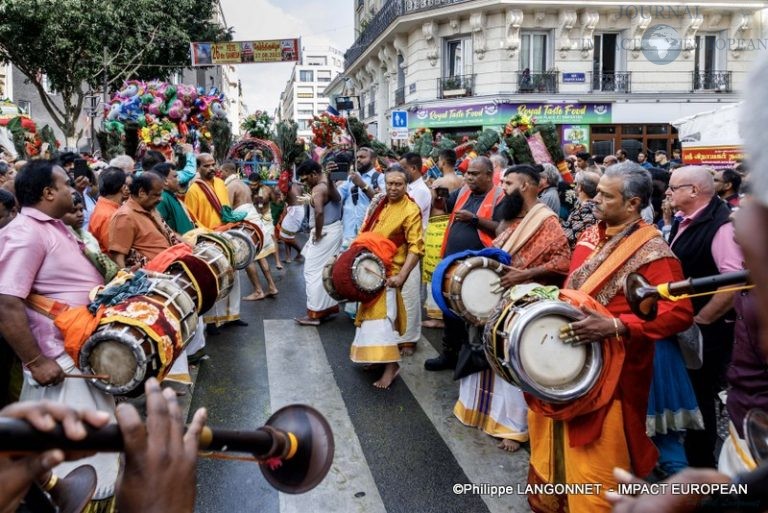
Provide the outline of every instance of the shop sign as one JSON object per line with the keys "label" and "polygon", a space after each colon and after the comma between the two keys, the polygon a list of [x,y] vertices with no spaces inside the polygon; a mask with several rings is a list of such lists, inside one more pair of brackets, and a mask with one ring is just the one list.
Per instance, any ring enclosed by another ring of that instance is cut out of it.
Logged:
{"label": "shop sign", "polygon": [[567,156],[582,152],[589,152],[590,138],[590,125],[562,125],[562,143],[564,152]]}
{"label": "shop sign", "polygon": [[740,146],[735,145],[733,146],[691,146],[682,148],[682,160],[685,165],[698,165],[711,167],[718,169],[731,168],[744,158],[744,149]]}
{"label": "shop sign", "polygon": [[541,103],[502,104],[486,103],[484,104],[428,107],[417,110],[409,119],[409,129],[428,128],[440,128],[470,126],[503,126],[515,115],[520,114],[535,118],[537,124],[551,123],[556,124],[612,124],[612,103],[561,103],[555,104]]}

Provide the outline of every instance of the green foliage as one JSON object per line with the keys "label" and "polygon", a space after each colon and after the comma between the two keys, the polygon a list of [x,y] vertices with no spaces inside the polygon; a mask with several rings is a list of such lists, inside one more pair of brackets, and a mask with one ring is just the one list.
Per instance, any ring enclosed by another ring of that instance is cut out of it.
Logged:
{"label": "green foliage", "polygon": [[208,128],[211,134],[214,150],[214,157],[216,161],[223,162],[226,158],[230,147],[232,143],[232,134],[231,125],[227,119],[215,118],[208,123]]}
{"label": "green foliage", "polygon": [[98,131],[96,135],[102,158],[107,161],[119,155],[125,154],[124,146],[123,145],[121,136],[118,132]]}
{"label": "green foliage", "polygon": [[477,141],[474,148],[478,155],[486,155],[500,140],[499,134],[496,130],[490,129],[486,129],[481,132],[477,138]]}
{"label": "green foliage", "polygon": [[27,157],[25,146],[25,140],[24,131],[22,127],[22,117],[16,117],[11,119],[6,126],[8,130],[11,134],[13,143],[17,152],[22,159]]}
{"label": "green foliage", "polygon": [[305,156],[304,147],[297,142],[298,136],[298,127],[297,123],[291,120],[285,120],[280,122],[276,125],[274,141],[282,153],[283,159],[283,169],[292,169],[293,165],[298,165],[304,160]]}
{"label": "green foliage", "polygon": [[526,137],[522,135],[514,135],[508,137],[505,139],[508,149],[510,155],[516,164],[530,164],[534,163],[533,155],[528,145]]}
{"label": "green foliage", "polygon": [[555,126],[551,124],[546,124],[542,125],[537,125],[534,130],[534,132],[540,132],[545,145],[554,162],[556,163],[565,159],[558,132]]}
{"label": "green foliage", "polygon": [[425,131],[415,133],[413,141],[413,151],[419,154],[424,158],[429,157],[433,150],[433,137],[431,131],[425,129]]}
{"label": "green foliage", "polygon": [[[38,90],[45,108],[68,138],[74,137],[84,98],[89,89],[98,90],[103,84],[102,62],[105,48],[108,61],[108,87],[113,91],[127,79],[165,78],[189,65],[189,41],[224,41],[231,38],[229,30],[211,22],[217,2],[213,0],[177,0],[159,3],[152,0],[4,0],[0,4],[0,62],[13,62]],[[49,100],[42,85],[43,74],[47,77],[48,85],[61,95],[62,106],[58,106]]]}
{"label": "green foliage", "polygon": [[252,137],[263,139],[272,139],[272,134],[271,127],[274,120],[268,115],[266,111],[256,111],[255,113],[248,116],[241,124],[241,129],[246,132]]}
{"label": "green foliage", "polygon": [[348,128],[354,140],[357,147],[371,147],[371,144],[368,132],[365,124],[355,117],[348,117],[347,122]]}

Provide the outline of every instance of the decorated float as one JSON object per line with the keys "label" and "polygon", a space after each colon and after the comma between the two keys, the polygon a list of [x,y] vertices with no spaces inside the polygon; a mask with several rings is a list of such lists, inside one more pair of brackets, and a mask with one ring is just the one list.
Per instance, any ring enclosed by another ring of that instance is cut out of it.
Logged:
{"label": "decorated float", "polygon": [[23,114],[20,108],[8,99],[2,99],[0,103],[0,148],[15,159],[49,158],[53,156],[60,144],[55,138],[53,130],[47,125],[38,130],[37,125],[33,119]]}

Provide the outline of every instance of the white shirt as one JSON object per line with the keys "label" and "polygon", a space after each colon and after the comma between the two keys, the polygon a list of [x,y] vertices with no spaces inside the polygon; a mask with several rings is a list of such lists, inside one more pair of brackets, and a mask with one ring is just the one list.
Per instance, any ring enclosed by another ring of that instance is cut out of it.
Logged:
{"label": "white shirt", "polygon": [[429,216],[431,208],[432,198],[431,191],[422,178],[421,177],[407,185],[407,192],[420,208],[422,216],[422,223],[423,231],[425,234],[429,220]]}

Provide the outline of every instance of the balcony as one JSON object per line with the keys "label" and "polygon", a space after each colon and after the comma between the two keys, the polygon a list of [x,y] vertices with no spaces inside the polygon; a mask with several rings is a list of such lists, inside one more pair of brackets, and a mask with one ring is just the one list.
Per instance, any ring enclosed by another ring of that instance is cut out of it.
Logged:
{"label": "balcony", "polygon": [[693,71],[692,91],[702,91],[723,92],[728,93],[732,92],[732,71]]}
{"label": "balcony", "polygon": [[559,81],[559,71],[535,72],[526,71],[517,72],[517,93],[521,94],[530,93],[528,94],[543,93],[558,93]]}
{"label": "balcony", "polygon": [[367,117],[372,117],[376,115],[376,113],[375,102],[371,102],[368,104],[367,111]]}
{"label": "balcony", "polygon": [[474,79],[475,75],[458,75],[450,77],[437,78],[438,98],[448,98],[472,96],[473,92]]}
{"label": "balcony", "polygon": [[473,0],[386,0],[386,2],[370,21],[353,44],[345,54],[345,68],[349,68],[382,33],[399,17],[408,14],[436,9],[456,4],[465,3]]}
{"label": "balcony", "polygon": [[608,72],[596,74],[593,75],[592,84],[592,92],[631,93],[631,72],[623,72]]}
{"label": "balcony", "polygon": [[395,106],[403,105],[405,102],[405,87],[400,87],[395,90]]}

